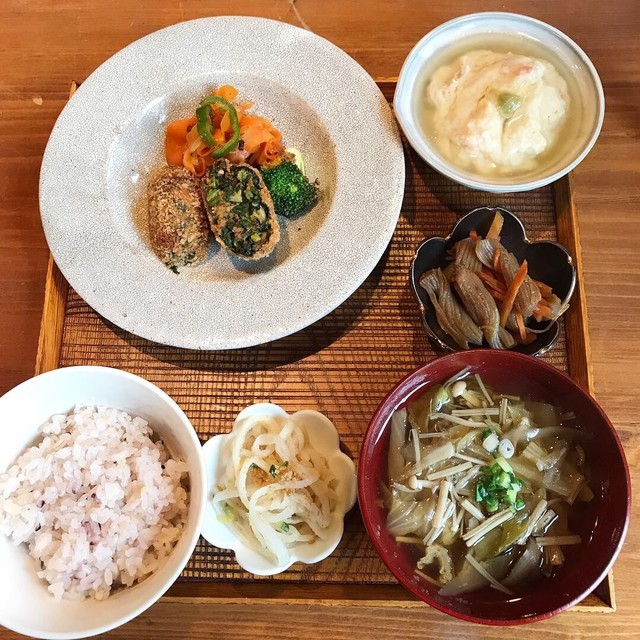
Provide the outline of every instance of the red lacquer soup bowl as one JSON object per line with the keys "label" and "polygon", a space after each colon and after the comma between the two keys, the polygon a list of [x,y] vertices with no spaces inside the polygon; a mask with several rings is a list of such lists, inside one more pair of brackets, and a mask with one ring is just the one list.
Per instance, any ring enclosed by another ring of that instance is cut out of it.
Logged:
{"label": "red lacquer soup bowl", "polygon": [[[621,549],[628,525],[630,510],[630,485],[628,469],[621,444],[611,423],[597,403],[571,379],[555,368],[533,357],[506,351],[474,350],[450,355],[433,361],[409,375],[397,384],[379,406],[370,423],[361,448],[358,476],[359,502],[366,527],[382,560],[401,583],[420,599],[447,614],[473,622],[496,625],[515,625],[545,619],[563,611],[580,601],[603,580]],[[416,557],[407,546],[398,544],[385,527],[386,509],[382,504],[381,487],[387,480],[387,462],[390,418],[394,411],[435,384],[442,383],[468,366],[486,382],[503,393],[515,393],[558,406],[565,412],[574,411],[581,430],[587,435],[583,443],[590,472],[589,485],[596,497],[574,509],[570,522],[572,530],[582,536],[581,544],[565,548],[565,564],[550,578],[543,578],[513,597],[487,587],[474,592],[453,596],[439,596],[437,587],[414,573]]]}

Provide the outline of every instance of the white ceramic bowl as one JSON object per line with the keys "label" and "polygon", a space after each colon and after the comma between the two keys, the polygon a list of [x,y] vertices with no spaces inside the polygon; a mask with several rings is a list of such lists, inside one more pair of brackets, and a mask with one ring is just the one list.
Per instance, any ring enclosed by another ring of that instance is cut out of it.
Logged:
{"label": "white ceramic bowl", "polygon": [[[299,411],[291,415],[276,404],[262,403],[249,406],[238,415],[231,433],[214,436],[203,446],[207,474],[208,490],[202,536],[215,546],[233,550],[238,564],[251,573],[258,575],[274,575],[284,571],[297,561],[309,564],[315,563],[329,556],[335,549],[341,540],[344,528],[344,516],[355,504],[357,493],[357,482],[354,462],[340,450],[338,433],[332,422],[321,413],[311,410]],[[227,455],[227,444],[243,420],[258,415],[280,418],[289,418],[302,428],[311,446],[325,457],[330,469],[337,480],[336,493],[338,498],[326,540],[316,540],[313,544],[299,545],[292,551],[290,563],[279,565],[246,546],[226,525],[218,520],[211,500],[213,488],[218,484],[224,470],[223,460]]]}
{"label": "white ceramic bowl", "polygon": [[48,593],[46,583],[37,578],[33,561],[28,555],[24,545],[16,546],[0,535],[0,624],[19,633],[37,638],[60,639],[83,638],[108,631],[132,619],[153,604],[174,582],[188,561],[198,539],[203,517],[206,492],[205,471],[200,443],[186,415],[168,395],[150,383],[132,374],[104,367],[83,366],[60,369],[29,379],[0,398],[1,435],[0,458],[0,472],[6,470],[22,451],[38,439],[38,429],[51,415],[68,412],[77,403],[105,404],[144,418],[166,443],[172,453],[185,461],[189,468],[190,490],[190,503],[187,521],[183,535],[164,565],[156,572],[139,584],[115,593],[105,600],[57,601]]}
{"label": "white ceramic bowl", "polygon": [[[403,64],[398,81],[394,98],[395,113],[406,137],[418,154],[435,169],[452,180],[472,188],[498,193],[531,190],[553,182],[570,171],[581,162],[591,149],[600,133],[605,111],[604,93],[596,69],[581,48],[561,31],[543,22],[523,15],[499,12],[483,12],[464,16],[447,22],[428,33],[414,47]],[[576,82],[581,112],[579,116],[581,124],[578,132],[571,144],[563,145],[564,150],[548,164],[523,177],[487,177],[458,168],[442,156],[426,138],[418,121],[419,101],[415,93],[421,90],[420,77],[425,66],[435,57],[446,56],[447,49],[459,45],[462,39],[472,37],[479,38],[483,35],[493,36],[497,34],[511,34],[534,42],[562,60]]]}

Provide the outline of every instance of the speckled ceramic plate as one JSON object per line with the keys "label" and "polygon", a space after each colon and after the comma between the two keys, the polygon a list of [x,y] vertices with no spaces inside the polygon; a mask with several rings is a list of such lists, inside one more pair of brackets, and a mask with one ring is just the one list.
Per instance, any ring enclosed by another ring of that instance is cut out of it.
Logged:
{"label": "speckled ceramic plate", "polygon": [[[73,288],[103,316],[128,331],[157,342],[194,349],[240,348],[274,340],[304,328],[339,306],[365,279],[382,255],[395,228],[404,192],[404,160],[399,134],[389,106],[372,79],[353,59],[324,39],[291,25],[257,18],[227,17],[189,21],[157,32],[131,44],[102,65],[86,80],[60,115],[46,149],[41,172],[40,203],[43,225],[54,259]],[[271,257],[255,262],[243,262],[212,246],[207,260],[199,266],[184,268],[177,275],[162,265],[150,248],[146,220],[146,186],[150,174],[163,164],[164,125],[173,118],[191,116],[199,100],[217,85],[235,84],[243,97],[255,102],[255,112],[270,118],[282,132],[287,145],[301,149],[310,179],[319,178],[323,197],[314,211],[297,220],[281,220],[282,238]]]}

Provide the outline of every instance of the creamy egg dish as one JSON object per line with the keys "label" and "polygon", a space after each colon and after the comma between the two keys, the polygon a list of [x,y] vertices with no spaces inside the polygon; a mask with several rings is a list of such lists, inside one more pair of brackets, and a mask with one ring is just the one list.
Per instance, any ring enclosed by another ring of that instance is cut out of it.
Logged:
{"label": "creamy egg dish", "polygon": [[425,86],[423,99],[434,143],[446,158],[461,168],[487,175],[507,175],[535,169],[541,156],[545,156],[558,140],[570,114],[571,102],[567,83],[551,62],[528,55],[484,49],[477,49],[463,54],[436,69]]}

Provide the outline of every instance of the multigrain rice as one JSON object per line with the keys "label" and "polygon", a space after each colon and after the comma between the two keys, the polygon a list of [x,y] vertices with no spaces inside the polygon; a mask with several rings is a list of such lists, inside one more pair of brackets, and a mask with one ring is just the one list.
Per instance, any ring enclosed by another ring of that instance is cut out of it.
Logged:
{"label": "multigrain rice", "polygon": [[113,408],[78,405],[70,414],[53,416],[42,428],[43,439],[37,445],[27,449],[7,471],[0,475],[0,530],[16,544],[26,543],[29,553],[36,560],[38,576],[49,583],[49,591],[57,598],[81,599],[89,596],[101,600],[107,598],[113,589],[137,583],[160,568],[183,532],[188,507],[187,468],[184,462],[173,460],[163,442],[157,439],[146,421]]}

